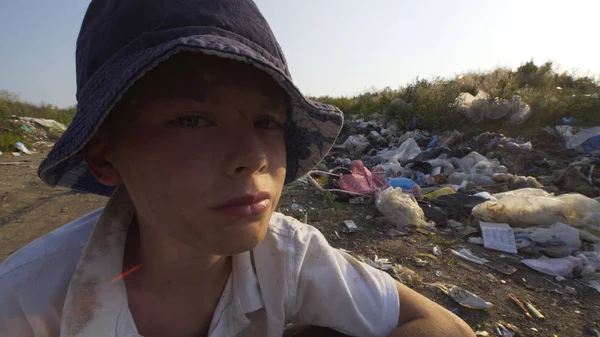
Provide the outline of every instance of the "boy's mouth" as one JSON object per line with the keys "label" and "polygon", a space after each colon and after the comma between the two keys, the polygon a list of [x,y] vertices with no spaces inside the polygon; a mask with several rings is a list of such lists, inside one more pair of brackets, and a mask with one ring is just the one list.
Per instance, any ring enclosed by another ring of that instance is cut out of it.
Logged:
{"label": "boy's mouth", "polygon": [[271,208],[271,195],[267,192],[261,192],[251,195],[243,195],[229,200],[218,206],[213,208],[215,210],[226,215],[237,216],[253,216],[263,214]]}

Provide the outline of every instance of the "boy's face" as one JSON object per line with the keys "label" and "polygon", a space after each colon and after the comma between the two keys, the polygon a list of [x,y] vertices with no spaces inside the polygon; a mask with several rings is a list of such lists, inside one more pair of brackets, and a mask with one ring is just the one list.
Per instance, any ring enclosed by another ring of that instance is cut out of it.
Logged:
{"label": "boy's face", "polygon": [[147,75],[130,90],[109,118],[105,141],[93,141],[88,147],[86,155],[90,167],[102,183],[113,185],[123,181],[135,205],[139,223],[161,237],[168,237],[211,254],[226,255],[239,253],[251,249],[264,238],[271,215],[280,197],[286,173],[286,157],[284,135],[286,115],[285,97],[282,90],[267,74],[242,63],[193,54],[182,54],[172,58]]}

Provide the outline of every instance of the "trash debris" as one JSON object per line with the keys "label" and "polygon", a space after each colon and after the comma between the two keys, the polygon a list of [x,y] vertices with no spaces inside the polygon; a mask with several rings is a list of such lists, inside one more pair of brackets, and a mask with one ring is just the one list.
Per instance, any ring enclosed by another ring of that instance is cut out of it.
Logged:
{"label": "trash debris", "polygon": [[530,227],[525,229],[521,228],[515,228],[514,231],[515,240],[519,250],[535,253],[540,252],[551,257],[565,257],[580,249],[581,245],[580,235],[578,230],[568,225],[560,223],[556,223],[548,227]]}
{"label": "trash debris", "polygon": [[394,188],[400,188],[403,190],[408,191],[412,191],[415,186],[418,186],[414,181],[408,178],[400,177],[396,177],[398,178],[389,178],[387,181],[389,185],[390,186]]}
{"label": "trash debris", "polygon": [[566,149],[573,149],[585,153],[589,153],[600,150],[600,127],[592,127],[581,131],[569,138],[566,144]]}
{"label": "trash debris", "polygon": [[434,255],[427,253],[418,253],[414,255],[417,257],[425,257],[435,261],[439,260],[438,259],[438,257]]}
{"label": "trash debris", "polygon": [[565,288],[564,289],[566,293],[570,295],[575,295],[573,296],[577,295],[577,292],[575,288],[569,286],[565,286]]}
{"label": "trash debris", "polygon": [[529,312],[526,307],[524,303],[517,298],[517,297],[510,293],[509,292],[508,297],[508,298],[514,302],[525,314],[528,318],[533,319],[533,317]]}
{"label": "trash debris", "polygon": [[14,162],[0,162],[0,166],[17,166],[28,162],[30,161],[18,161]]}
{"label": "trash debris", "polygon": [[350,197],[348,200],[349,204],[356,205],[366,205],[373,204],[374,200],[373,197],[369,196],[363,196],[365,197],[358,196],[354,196],[356,197]]}
{"label": "trash debris", "polygon": [[442,254],[442,252],[440,248],[438,247],[440,246],[434,246],[433,249],[433,254],[436,256],[441,256]]}
{"label": "trash debris", "polygon": [[51,148],[53,147],[55,143],[47,141],[37,141],[32,144],[31,147],[35,149],[40,149]]}
{"label": "trash debris", "polygon": [[28,155],[32,153],[32,152],[27,149],[25,145],[21,142],[16,142],[14,146],[15,148],[23,153],[28,154]]}
{"label": "trash debris", "polygon": [[510,275],[514,274],[517,270],[516,268],[506,264],[487,260],[476,255],[470,250],[466,248],[464,248],[458,251],[451,249],[450,250],[451,253],[460,258],[476,264],[483,265],[487,267],[500,272],[506,275]]}
{"label": "trash debris", "polygon": [[479,331],[475,331],[475,335],[478,337],[486,337],[490,336],[488,332],[487,331],[477,330]]}
{"label": "trash debris", "polygon": [[411,234],[410,232],[402,231],[392,228],[387,228],[389,229],[384,230],[384,232],[388,237],[393,238],[405,236],[407,236]]}
{"label": "trash debris", "polygon": [[495,329],[499,337],[513,337],[515,336],[514,333],[501,323],[497,323]]}
{"label": "trash debris", "polygon": [[484,300],[478,296],[458,286],[450,284],[436,283],[428,283],[426,285],[440,289],[443,293],[452,298],[458,303],[462,306],[471,309],[477,309],[479,310],[492,308],[493,304]]}
{"label": "trash debris", "polygon": [[303,207],[298,204],[294,203],[293,202],[290,206],[291,210],[296,211],[303,211],[304,209]]}
{"label": "trash debris", "polygon": [[493,223],[480,221],[480,226],[482,233],[483,242],[485,248],[515,254],[517,253],[514,234],[512,229],[507,223]]}
{"label": "trash debris", "polygon": [[564,223],[570,225],[583,231],[587,231],[592,235],[600,235],[600,222],[591,219],[600,212],[600,203],[594,200],[579,194],[566,194],[556,197],[545,197],[516,195],[503,197],[497,201],[487,201],[474,207],[472,211],[472,215],[477,218],[489,222],[507,223],[515,227],[528,227],[536,225],[551,225],[557,223]]}
{"label": "trash debris", "polygon": [[490,261],[479,257],[472,253],[469,249],[464,248],[458,251],[451,249],[450,248],[451,253],[458,257],[459,257],[470,262],[482,265],[489,262]]}
{"label": "trash debris", "polygon": [[526,304],[527,309],[530,311],[533,316],[539,319],[545,319],[545,317],[532,303],[528,301]]}
{"label": "trash debris", "polygon": [[422,259],[418,257],[414,257],[413,259],[417,266],[422,267],[429,265],[429,262]]}
{"label": "trash debris", "polygon": [[387,222],[394,225],[399,229],[407,226],[426,227],[430,226],[425,220],[424,213],[413,196],[408,194],[403,193],[401,189],[396,189],[390,188],[381,192],[377,204],[378,210],[384,215]]}
{"label": "trash debris", "polygon": [[563,170],[558,170],[553,173],[552,182],[560,189],[566,191],[579,193],[590,197],[597,196],[600,192],[600,190],[590,182],[590,179],[583,174],[578,167],[573,166]]}
{"label": "trash debris", "polygon": [[373,175],[364,165],[361,160],[356,160],[351,163],[351,168],[352,174],[343,175],[339,178],[338,183],[343,190],[368,195],[376,195],[381,191],[387,188],[388,186],[387,182],[381,177],[377,175]]}
{"label": "trash debris", "polygon": [[373,260],[369,259],[362,255],[358,255],[359,260],[375,268],[380,270],[385,271],[392,269],[393,267],[387,258],[378,258],[376,255]]}
{"label": "trash debris", "polygon": [[456,193],[455,190],[450,187],[443,187],[443,188],[435,190],[435,191],[423,195],[423,199],[430,200],[431,200],[443,195],[454,194]]}
{"label": "trash debris", "polygon": [[483,238],[481,237],[469,237],[468,240],[469,243],[477,244],[479,245],[483,245],[484,243]]}
{"label": "trash debris", "polygon": [[480,192],[475,194],[472,196],[483,198],[490,201],[495,201],[499,200],[488,192]]}
{"label": "trash debris", "polygon": [[468,118],[475,123],[479,123],[490,120],[498,120],[510,114],[509,123],[516,125],[520,125],[524,123],[531,117],[532,113],[530,107],[521,100],[520,96],[514,95],[510,101],[500,98],[493,98],[486,92],[479,90],[476,96],[466,92],[461,93],[456,99],[456,103],[462,113]]}
{"label": "trash debris", "polygon": [[554,195],[543,190],[538,188],[522,188],[511,191],[493,194],[493,197],[500,200],[506,197],[516,196],[529,197],[554,197]]}
{"label": "trash debris", "polygon": [[346,228],[347,232],[353,233],[358,231],[359,230],[357,226],[353,220],[344,220],[344,224]]}
{"label": "trash debris", "polygon": [[533,269],[548,275],[554,276],[573,277],[575,273],[582,270],[587,260],[584,256],[577,257],[571,256],[560,258],[544,258],[544,257],[537,259],[525,259],[521,260],[522,263]]}
{"label": "trash debris", "polygon": [[343,148],[350,154],[354,156],[359,156],[364,153],[366,149],[370,144],[368,139],[361,135],[354,136],[349,136],[347,140],[341,145],[336,146]]}

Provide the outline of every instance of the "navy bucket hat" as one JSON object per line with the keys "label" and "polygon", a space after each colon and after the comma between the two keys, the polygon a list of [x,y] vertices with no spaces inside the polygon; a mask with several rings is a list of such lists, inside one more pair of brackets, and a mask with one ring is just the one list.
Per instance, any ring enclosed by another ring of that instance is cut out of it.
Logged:
{"label": "navy bucket hat", "polygon": [[180,52],[197,52],[247,63],[269,74],[288,94],[291,120],[285,131],[287,158],[287,173],[285,182],[289,183],[304,175],[321,161],[331,148],[341,129],[344,117],[338,108],[307,99],[293,83],[284,55],[269,26],[257,7],[251,0],[93,0],[86,13],[77,42],[76,61],[78,110],[71,124],[39,167],[38,174],[43,181],[52,186],[60,186],[91,193],[110,196],[114,189],[98,182],[88,168],[84,158],[83,150],[110,111],[130,87],[146,73],[170,57]]}

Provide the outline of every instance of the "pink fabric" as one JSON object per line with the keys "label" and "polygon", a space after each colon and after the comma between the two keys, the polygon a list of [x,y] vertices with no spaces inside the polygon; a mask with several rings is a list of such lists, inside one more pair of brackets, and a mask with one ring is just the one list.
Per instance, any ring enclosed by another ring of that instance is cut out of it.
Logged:
{"label": "pink fabric", "polygon": [[383,178],[377,175],[373,175],[364,165],[361,160],[355,160],[350,164],[352,174],[347,174],[340,177],[338,182],[341,188],[346,191],[377,196],[378,193],[388,187],[387,181]]}

